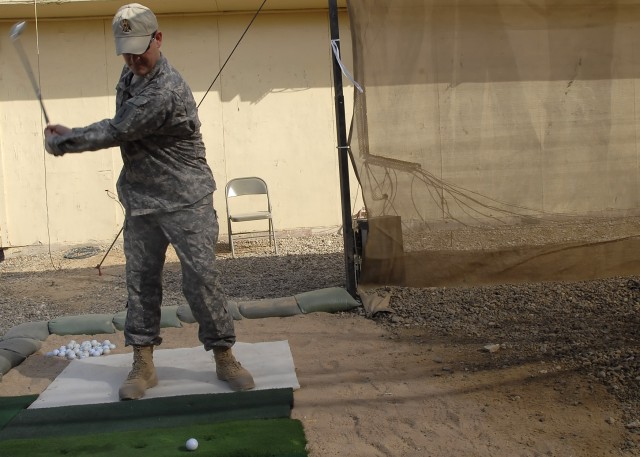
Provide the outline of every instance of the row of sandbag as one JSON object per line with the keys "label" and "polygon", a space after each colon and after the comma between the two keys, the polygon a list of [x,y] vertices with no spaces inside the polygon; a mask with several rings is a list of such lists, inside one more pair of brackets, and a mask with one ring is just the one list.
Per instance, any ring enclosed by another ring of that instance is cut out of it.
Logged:
{"label": "row of sandbag", "polygon": [[[109,334],[124,330],[126,310],[115,314],[93,314],[61,317],[46,321],[30,322],[17,325],[5,333],[0,341],[0,376],[6,373],[12,368],[20,364],[29,356],[39,350],[50,334],[59,335],[86,335]],[[235,320],[274,317],[285,317],[316,312],[330,312],[346,311],[360,305],[345,289],[336,287],[307,292],[289,297],[238,302],[228,301],[228,309]],[[161,328],[181,327],[183,323],[196,323],[190,308],[186,305],[178,306],[162,306],[161,311]]]}

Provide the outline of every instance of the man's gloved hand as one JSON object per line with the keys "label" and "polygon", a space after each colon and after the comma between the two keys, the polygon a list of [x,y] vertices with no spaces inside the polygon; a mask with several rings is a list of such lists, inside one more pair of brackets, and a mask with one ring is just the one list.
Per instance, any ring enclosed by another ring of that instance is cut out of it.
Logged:
{"label": "man's gloved hand", "polygon": [[47,138],[46,136],[45,138],[45,149],[48,153],[53,155],[56,156],[60,156],[64,155],[64,152],[58,150],[53,146],[51,141],[52,137]]}
{"label": "man's gloved hand", "polygon": [[57,137],[67,134],[71,131],[67,126],[57,125],[47,125],[44,131],[45,139],[45,148],[47,152],[55,156],[60,156],[64,155],[64,151],[62,151],[56,146],[57,140],[56,142]]}

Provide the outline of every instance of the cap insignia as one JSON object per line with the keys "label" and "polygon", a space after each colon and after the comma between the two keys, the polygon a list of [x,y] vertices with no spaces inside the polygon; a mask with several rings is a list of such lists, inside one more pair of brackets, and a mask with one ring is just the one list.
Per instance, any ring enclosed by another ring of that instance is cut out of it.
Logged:
{"label": "cap insignia", "polygon": [[131,31],[131,27],[129,22],[127,19],[123,19],[122,21],[121,19],[121,28],[123,33],[130,33]]}

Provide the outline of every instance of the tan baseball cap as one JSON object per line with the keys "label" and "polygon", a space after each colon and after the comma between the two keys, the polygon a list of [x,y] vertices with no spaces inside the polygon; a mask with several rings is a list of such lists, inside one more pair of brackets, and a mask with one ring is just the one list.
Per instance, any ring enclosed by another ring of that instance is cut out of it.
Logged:
{"label": "tan baseball cap", "polygon": [[158,25],[156,16],[149,8],[137,3],[132,3],[120,7],[113,19],[112,26],[117,56],[124,53],[133,54],[143,54],[147,49],[150,43],[151,37],[158,29]]}

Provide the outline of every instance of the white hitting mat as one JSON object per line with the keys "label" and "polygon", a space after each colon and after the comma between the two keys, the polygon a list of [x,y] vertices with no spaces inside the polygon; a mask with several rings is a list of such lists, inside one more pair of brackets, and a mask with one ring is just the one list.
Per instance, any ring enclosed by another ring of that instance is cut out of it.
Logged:
{"label": "white hitting mat", "polygon": [[[29,407],[30,409],[63,406],[119,402],[118,390],[130,371],[132,362],[132,353],[73,360]],[[154,362],[159,380],[159,385],[146,391],[144,399],[197,394],[226,393],[232,392],[227,383],[217,379],[211,350],[207,353],[202,346],[194,348],[154,350]],[[258,343],[236,343],[232,349],[236,358],[254,377],[257,390],[280,388],[288,388],[299,389],[299,385],[288,341]]]}

